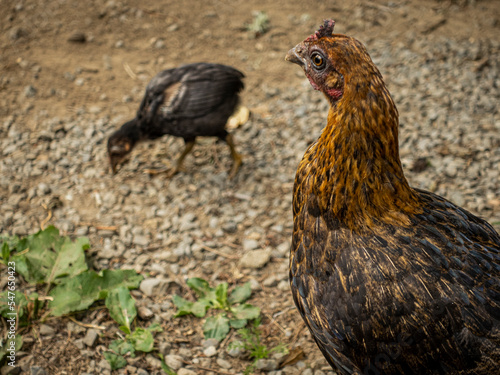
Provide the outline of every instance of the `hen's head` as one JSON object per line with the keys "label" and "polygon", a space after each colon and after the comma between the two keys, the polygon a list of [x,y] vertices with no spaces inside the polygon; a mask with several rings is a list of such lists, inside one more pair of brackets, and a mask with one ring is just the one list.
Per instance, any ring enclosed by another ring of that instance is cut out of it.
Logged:
{"label": "hen's head", "polygon": [[138,139],[139,135],[136,120],[133,120],[126,123],[118,130],[112,134],[108,140],[107,148],[111,169],[113,173],[116,173],[118,165],[125,159],[126,155],[130,153]]}
{"label": "hen's head", "polygon": [[332,103],[338,101],[350,91],[359,89],[359,83],[367,83],[371,74],[380,74],[373,63],[364,46],[357,40],[345,35],[333,33],[334,20],[325,20],[324,25],[320,26],[319,30],[289,51],[285,59],[301,66],[314,89],[322,91]]}

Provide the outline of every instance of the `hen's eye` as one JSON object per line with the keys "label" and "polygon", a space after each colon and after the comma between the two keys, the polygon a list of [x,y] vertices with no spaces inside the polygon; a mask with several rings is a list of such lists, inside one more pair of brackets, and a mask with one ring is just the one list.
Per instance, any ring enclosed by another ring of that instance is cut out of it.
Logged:
{"label": "hen's eye", "polygon": [[313,64],[318,68],[322,67],[324,64],[324,60],[323,56],[322,56],[318,53],[314,53],[311,57]]}

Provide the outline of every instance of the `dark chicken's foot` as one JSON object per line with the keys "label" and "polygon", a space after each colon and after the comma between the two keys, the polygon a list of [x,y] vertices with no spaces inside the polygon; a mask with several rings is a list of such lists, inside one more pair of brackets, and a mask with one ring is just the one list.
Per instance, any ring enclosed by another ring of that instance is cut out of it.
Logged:
{"label": "dark chicken's foot", "polygon": [[233,165],[228,176],[230,178],[228,179],[233,179],[239,170],[239,169],[242,164],[242,159],[241,155],[236,152],[233,138],[231,134],[228,134],[225,139],[225,140],[229,147],[231,152],[231,156],[233,160]]}
{"label": "dark chicken's foot", "polygon": [[192,149],[195,143],[194,141],[186,141],[185,146],[185,148],[180,156],[177,161],[176,166],[174,169],[158,169],[160,170],[148,169],[144,172],[153,175],[165,173],[167,173],[167,178],[173,177],[176,174],[182,170],[182,165],[184,160],[186,156]]}

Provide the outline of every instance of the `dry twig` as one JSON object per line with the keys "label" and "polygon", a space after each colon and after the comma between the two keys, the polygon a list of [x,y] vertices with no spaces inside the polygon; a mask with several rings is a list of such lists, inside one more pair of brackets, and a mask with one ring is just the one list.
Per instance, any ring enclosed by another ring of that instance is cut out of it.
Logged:
{"label": "dry twig", "polygon": [[205,250],[216,254],[227,258],[235,260],[239,260],[240,258],[239,256],[227,254],[211,248],[202,244],[201,243],[201,248]]}
{"label": "dry twig", "polygon": [[105,330],[106,328],[107,327],[91,324],[87,324],[77,321],[74,317],[70,316],[68,316],[69,319],[76,324],[83,327],[87,328],[91,328],[101,330]]}
{"label": "dry twig", "polygon": [[123,62],[122,64],[126,72],[131,78],[135,80],[137,79],[137,75],[134,73],[130,67],[127,62]]}
{"label": "dry twig", "polygon": [[52,210],[49,209],[48,206],[43,203],[42,202],[42,206],[47,212],[47,216],[40,224],[41,231],[45,229],[45,225],[49,222],[52,217]]}

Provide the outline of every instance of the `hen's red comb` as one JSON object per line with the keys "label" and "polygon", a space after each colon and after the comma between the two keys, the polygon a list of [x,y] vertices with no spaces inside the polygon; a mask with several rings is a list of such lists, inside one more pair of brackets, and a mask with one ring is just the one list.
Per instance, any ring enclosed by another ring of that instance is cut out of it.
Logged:
{"label": "hen's red comb", "polygon": [[326,36],[330,36],[333,34],[334,24],[335,26],[335,21],[330,19],[331,20],[324,20],[324,24],[320,26],[319,30],[318,30],[312,35],[307,38],[306,41],[311,41],[319,39]]}

